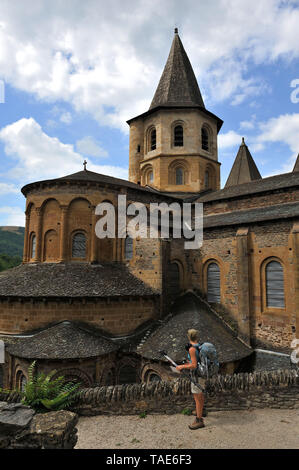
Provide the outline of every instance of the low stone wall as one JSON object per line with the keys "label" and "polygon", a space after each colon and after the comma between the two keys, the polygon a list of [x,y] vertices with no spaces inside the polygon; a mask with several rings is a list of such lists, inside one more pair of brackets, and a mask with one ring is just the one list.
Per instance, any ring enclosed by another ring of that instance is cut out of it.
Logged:
{"label": "low stone wall", "polygon": [[[172,414],[181,412],[185,408],[194,408],[194,401],[191,392],[190,381],[186,379],[177,379],[172,382],[155,382],[148,384],[133,384],[91,388],[82,390],[73,411],[81,415],[91,416],[100,414],[111,415],[134,415],[143,412]],[[299,378],[295,370],[281,370],[273,372],[263,372],[248,374],[240,374],[220,376],[209,381],[206,397],[206,404],[207,410],[213,411],[256,408],[274,408],[299,409]]]}
{"label": "low stone wall", "polygon": [[36,414],[32,408],[23,405],[19,403],[14,403],[0,402],[0,449],[72,449],[76,445],[77,439],[77,432],[76,425],[78,421],[78,417],[75,413],[68,411],[62,411],[50,412],[42,414]]}

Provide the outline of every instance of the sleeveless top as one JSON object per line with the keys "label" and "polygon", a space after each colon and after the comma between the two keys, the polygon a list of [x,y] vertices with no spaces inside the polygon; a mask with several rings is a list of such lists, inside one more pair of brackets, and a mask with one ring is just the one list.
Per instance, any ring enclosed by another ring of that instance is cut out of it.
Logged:
{"label": "sleeveless top", "polygon": [[[193,380],[197,382],[199,377],[198,373],[198,369],[197,368],[195,369],[190,369],[190,375]],[[201,343],[197,343],[193,345],[190,346],[195,347],[196,350],[196,354],[197,364],[200,359],[199,358],[199,352],[197,348],[196,347],[197,345],[199,348],[200,344]],[[190,364],[192,362],[190,354],[188,351],[188,358]]]}

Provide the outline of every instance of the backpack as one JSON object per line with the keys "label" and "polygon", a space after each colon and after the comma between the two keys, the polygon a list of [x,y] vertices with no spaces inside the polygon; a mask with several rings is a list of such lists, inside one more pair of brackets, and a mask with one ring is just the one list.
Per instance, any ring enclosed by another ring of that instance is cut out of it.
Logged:
{"label": "backpack", "polygon": [[[206,342],[201,345],[199,344],[194,346],[196,350],[197,364],[197,373],[199,376],[207,379],[214,376],[218,374],[219,366],[218,358],[216,349],[214,345]],[[189,360],[191,355],[188,354]]]}

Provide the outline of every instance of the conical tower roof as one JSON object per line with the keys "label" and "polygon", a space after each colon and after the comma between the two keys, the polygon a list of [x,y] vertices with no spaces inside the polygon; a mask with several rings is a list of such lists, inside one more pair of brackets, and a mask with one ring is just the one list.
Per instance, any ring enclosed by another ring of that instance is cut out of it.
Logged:
{"label": "conical tower roof", "polygon": [[293,172],[295,172],[299,171],[299,154],[298,154],[293,170]]}
{"label": "conical tower roof", "polygon": [[261,175],[247,146],[243,137],[242,142],[234,163],[226,183],[225,187],[228,187],[244,183],[250,182],[254,180],[262,179]]}
{"label": "conical tower roof", "polygon": [[176,27],[174,37],[168,59],[150,107],[149,109],[151,110],[159,106],[176,106],[193,107],[193,106],[205,108],[204,104],[198,84],[192,67],[179,36],[177,28]]}

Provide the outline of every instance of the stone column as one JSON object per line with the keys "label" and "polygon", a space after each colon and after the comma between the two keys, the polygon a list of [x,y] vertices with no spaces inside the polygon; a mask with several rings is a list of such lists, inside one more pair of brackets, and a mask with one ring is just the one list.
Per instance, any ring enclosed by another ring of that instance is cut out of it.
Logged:
{"label": "stone column", "polygon": [[39,262],[41,261],[42,251],[42,216],[43,216],[42,212],[42,208],[36,208],[37,225],[36,242],[36,249],[34,262]]}
{"label": "stone column", "polygon": [[27,212],[26,214],[25,233],[24,241],[23,258],[23,262],[28,262],[29,260],[29,254],[30,250],[29,243],[29,230],[30,216]]}
{"label": "stone column", "polygon": [[294,274],[294,310],[296,317],[296,337],[299,338],[299,223],[294,223],[292,231],[292,238],[293,252],[294,260],[293,258]]}
{"label": "stone column", "polygon": [[96,221],[95,206],[92,206],[92,218],[91,237],[91,242],[90,259],[91,263],[96,263],[97,261],[97,236],[95,231]]}
{"label": "stone column", "polygon": [[240,228],[237,232],[236,238],[237,246],[237,281],[238,303],[238,333],[240,337],[250,345],[250,287],[249,272],[248,239],[248,227],[244,228]]}
{"label": "stone column", "polygon": [[68,236],[67,231],[67,223],[68,207],[66,206],[61,206],[61,211],[60,240],[60,257],[59,261],[61,262],[65,262],[67,258],[67,240]]}

